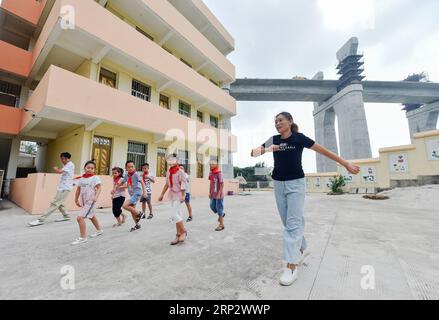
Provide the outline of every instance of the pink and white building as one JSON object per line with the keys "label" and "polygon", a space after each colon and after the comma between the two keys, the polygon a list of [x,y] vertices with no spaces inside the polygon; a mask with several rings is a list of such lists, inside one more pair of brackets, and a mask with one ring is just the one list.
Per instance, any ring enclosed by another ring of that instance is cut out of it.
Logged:
{"label": "pink and white building", "polygon": [[[78,174],[86,160],[95,159],[97,163],[97,172],[104,180],[104,194],[111,187],[110,171],[113,166],[123,166],[127,159],[135,160],[138,165],[147,161],[158,178],[166,174],[166,153],[176,152],[192,177],[192,192],[195,197],[207,196],[208,161],[213,158],[220,160],[226,179],[226,190],[238,192],[238,184],[233,178],[232,154],[236,151],[236,137],[231,134],[231,119],[236,113],[236,101],[230,96],[225,88],[235,80],[235,67],[226,57],[234,48],[234,39],[201,0],[2,0],[0,11],[0,170],[4,170],[7,182],[4,188],[10,199],[31,214],[39,214],[47,207],[55,191],[59,177],[51,173],[51,168],[59,164],[59,154],[65,151],[70,152]],[[32,166],[24,168],[20,149],[22,141],[38,143],[37,153]],[[155,187],[155,197],[165,181],[161,177]],[[103,196],[100,205],[107,207],[111,202]],[[68,207],[74,209],[73,201],[69,198]]]}

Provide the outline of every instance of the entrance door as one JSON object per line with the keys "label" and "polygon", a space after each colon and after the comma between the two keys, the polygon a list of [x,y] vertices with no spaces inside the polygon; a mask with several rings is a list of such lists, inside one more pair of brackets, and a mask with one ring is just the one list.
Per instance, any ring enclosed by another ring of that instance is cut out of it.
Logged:
{"label": "entrance door", "polygon": [[157,169],[156,176],[159,177],[166,177],[167,164],[166,157],[166,149],[164,148],[158,148],[157,155]]}
{"label": "entrance door", "polygon": [[93,157],[96,163],[96,174],[101,175],[109,175],[110,173],[111,157],[111,153],[112,139],[110,138],[95,136],[93,139]]}

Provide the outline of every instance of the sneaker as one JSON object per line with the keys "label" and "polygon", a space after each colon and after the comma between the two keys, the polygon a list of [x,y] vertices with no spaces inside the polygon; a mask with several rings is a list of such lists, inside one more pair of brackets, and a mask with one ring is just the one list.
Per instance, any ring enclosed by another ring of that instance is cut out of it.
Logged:
{"label": "sneaker", "polygon": [[44,221],[43,221],[39,219],[32,221],[27,224],[32,227],[39,226],[44,224]]}
{"label": "sneaker", "polygon": [[81,237],[77,239],[73,242],[72,241],[72,245],[80,245],[78,244],[86,243],[88,241],[87,238],[81,238]]}
{"label": "sneaker", "polygon": [[95,238],[102,235],[104,232],[103,230],[97,230],[94,234],[90,235],[91,238]]}
{"label": "sneaker", "polygon": [[54,221],[57,222],[62,222],[69,221],[72,219],[68,216],[63,216],[63,217],[56,220]]}
{"label": "sneaker", "polygon": [[302,265],[305,261],[307,258],[311,253],[309,250],[306,250],[302,252],[302,255],[300,260],[298,264],[298,265]]}
{"label": "sneaker", "polygon": [[291,286],[298,278],[298,271],[297,267],[293,270],[292,270],[289,268],[285,268],[281,276],[280,275],[279,283],[283,286]]}

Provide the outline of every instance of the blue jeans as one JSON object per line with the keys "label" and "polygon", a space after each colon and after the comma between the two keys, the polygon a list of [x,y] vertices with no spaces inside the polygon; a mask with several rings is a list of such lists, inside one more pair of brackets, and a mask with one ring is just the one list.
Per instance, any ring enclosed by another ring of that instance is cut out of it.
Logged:
{"label": "blue jeans", "polygon": [[305,178],[301,179],[286,181],[274,181],[275,198],[282,223],[284,227],[284,246],[283,250],[284,254],[284,259],[287,263],[296,264],[301,260],[301,250],[303,251],[307,249],[307,244],[304,235],[305,220],[304,217],[304,205],[306,186]]}
{"label": "blue jeans", "polygon": [[224,199],[211,199],[210,202],[210,207],[213,212],[217,214],[218,214],[219,217],[223,217],[224,215]]}

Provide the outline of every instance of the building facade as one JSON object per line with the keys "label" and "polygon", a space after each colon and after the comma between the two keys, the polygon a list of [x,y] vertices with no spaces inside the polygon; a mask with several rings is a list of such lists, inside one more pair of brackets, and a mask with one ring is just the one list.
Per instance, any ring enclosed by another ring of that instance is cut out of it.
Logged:
{"label": "building facade", "polygon": [[[225,89],[235,80],[235,67],[226,57],[234,48],[234,39],[201,0],[2,0],[0,12],[0,170],[6,171],[6,191],[14,201],[32,213],[36,213],[50,200],[51,194],[47,194],[47,199],[21,199],[19,188],[32,185],[29,181],[40,181],[41,176],[50,179],[51,168],[59,163],[59,154],[65,151],[70,152],[78,175],[87,160],[94,159],[97,163],[97,173],[106,179],[113,166],[124,166],[126,160],[134,160],[139,167],[144,162],[148,162],[156,177],[164,177],[166,172],[166,155],[175,152],[192,177],[195,195],[206,195],[209,159],[219,159],[226,179],[226,190],[237,191],[238,187],[233,178],[232,154],[236,151],[236,137],[231,134],[231,119],[236,113],[236,102]],[[20,168],[20,151],[23,141],[38,143],[34,172],[29,168]]]}

